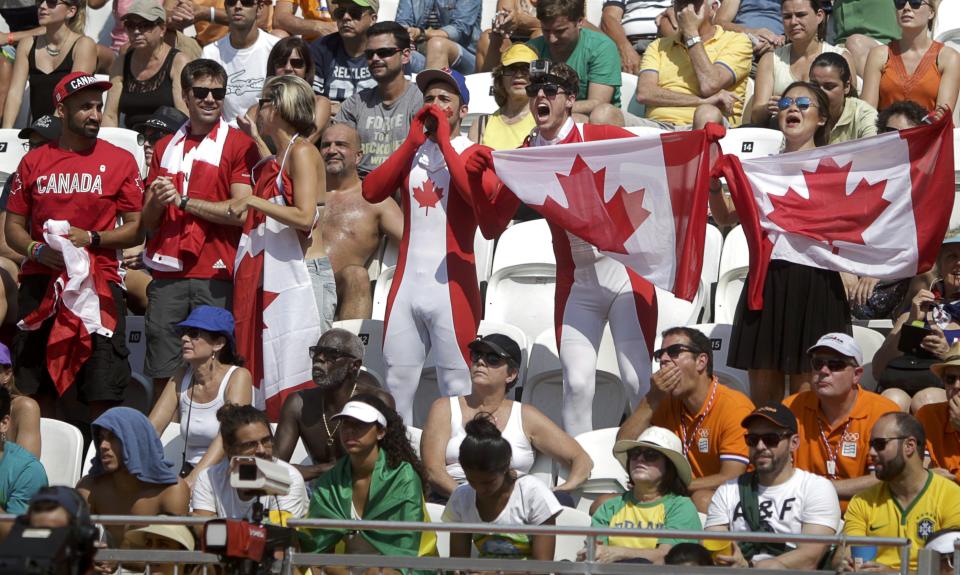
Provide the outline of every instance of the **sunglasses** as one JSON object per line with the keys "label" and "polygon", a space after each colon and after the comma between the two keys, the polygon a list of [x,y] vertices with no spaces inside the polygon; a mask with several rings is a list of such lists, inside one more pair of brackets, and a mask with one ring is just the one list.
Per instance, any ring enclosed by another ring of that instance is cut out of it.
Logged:
{"label": "sunglasses", "polygon": [[526,94],[530,97],[536,97],[542,89],[545,96],[549,98],[553,98],[560,93],[566,93],[565,90],[558,85],[553,83],[534,83],[536,84],[531,84],[526,87]]}
{"label": "sunglasses", "polygon": [[157,130],[151,130],[149,131],[145,131],[142,135],[145,141],[149,143],[154,144],[165,136],[166,134],[165,132]]}
{"label": "sunglasses", "polygon": [[186,328],[181,331],[181,335],[187,337],[192,340],[196,340],[201,338],[201,334],[205,332],[198,328],[192,327],[190,328]]}
{"label": "sunglasses", "polygon": [[902,10],[908,3],[912,10],[918,10],[922,6],[928,2],[925,0],[894,0],[894,5],[897,10]]}
{"label": "sunglasses", "polygon": [[225,0],[224,5],[229,8],[236,6],[238,3],[247,8],[256,6],[258,4],[258,0]]}
{"label": "sunglasses", "polygon": [[820,371],[825,366],[827,366],[828,370],[832,372],[838,372],[852,366],[851,362],[847,360],[832,358],[828,359],[819,357],[811,358],[811,365],[814,371]]}
{"label": "sunglasses", "polygon": [[878,452],[884,450],[890,441],[901,440],[907,439],[907,437],[901,436],[902,437],[880,438],[874,438],[870,439],[869,443],[869,447]]}
{"label": "sunglasses", "polygon": [[224,99],[226,94],[226,88],[222,87],[219,88],[191,87],[192,93],[195,99],[200,100],[205,100],[211,93],[214,99],[219,101]]}
{"label": "sunglasses", "polygon": [[672,359],[677,359],[682,352],[689,352],[695,354],[703,353],[699,349],[683,344],[677,343],[654,351],[653,357],[658,363],[664,354],[666,354]]}
{"label": "sunglasses", "polygon": [[385,48],[373,49],[368,49],[363,52],[367,60],[372,60],[374,56],[375,56],[382,60],[389,58],[401,51],[401,48],[393,47],[383,47]]}
{"label": "sunglasses", "polygon": [[305,69],[305,60],[301,58],[289,58],[286,63],[288,65],[292,68],[297,69]]}
{"label": "sunglasses", "polygon": [[125,29],[131,32],[146,32],[156,28],[159,23],[155,21],[126,19],[122,22]]}
{"label": "sunglasses", "polygon": [[494,352],[483,352],[472,349],[470,355],[472,363],[477,363],[482,359],[487,366],[492,367],[498,367],[506,363],[507,359]]}
{"label": "sunglasses", "polygon": [[360,20],[367,9],[357,5],[352,5],[347,7],[340,7],[333,11],[334,20],[341,20],[345,15],[349,15],[352,20]]}
{"label": "sunglasses", "polygon": [[745,434],[745,442],[750,447],[756,447],[761,440],[766,447],[776,447],[784,439],[790,436],[791,433],[782,432],[780,433],[765,433],[761,434],[753,433],[749,433]]}
{"label": "sunglasses", "polygon": [[664,456],[662,453],[652,448],[633,448],[627,452],[628,459],[640,459],[644,461],[651,462],[657,461]]}
{"label": "sunglasses", "polygon": [[269,98],[262,98],[258,99],[258,107],[262,108],[263,107],[268,104],[272,104],[273,103],[271,99]]}
{"label": "sunglasses", "polygon": [[784,97],[780,98],[777,104],[780,111],[786,110],[795,104],[799,110],[804,111],[811,107],[811,106],[816,107],[809,97],[805,96],[795,97],[797,98]]}
{"label": "sunglasses", "polygon": [[317,346],[312,346],[308,348],[311,359],[315,361],[330,362],[346,357],[353,358],[353,356],[346,352],[332,348]]}
{"label": "sunglasses", "polygon": [[51,10],[55,8],[59,5],[62,4],[70,6],[73,5],[62,0],[41,0],[36,3],[37,8],[41,7],[42,5],[46,4],[47,8]]}

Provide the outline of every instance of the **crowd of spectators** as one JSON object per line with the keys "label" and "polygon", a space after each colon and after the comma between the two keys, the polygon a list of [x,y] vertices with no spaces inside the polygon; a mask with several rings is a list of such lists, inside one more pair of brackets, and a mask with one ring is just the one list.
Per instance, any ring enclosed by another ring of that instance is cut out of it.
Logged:
{"label": "crowd of spectators", "polygon": [[[104,0],[5,2],[0,13],[10,31],[0,61],[2,128],[20,127],[27,151],[0,198],[0,513],[22,514],[29,525],[89,524],[89,514],[249,518],[257,496],[230,486],[235,456],[273,460],[290,474],[290,494],[262,499],[269,522],[290,518],[428,521],[427,503],[444,505],[443,522],[550,525],[579,498],[598,457],[614,456],[629,479],[624,491],[596,496],[589,509],[594,527],[908,537],[912,570],[925,544],[947,556],[960,536],[960,259],[960,234],[946,237],[932,272],[891,282],[774,260],[766,273],[763,310],[749,310],[744,289],[733,323],[728,365],[749,372],[749,396],[719,381],[709,336],[689,326],[671,326],[654,349],[639,278],[611,291],[593,342],[585,327],[573,349],[563,305],[556,323],[565,394],[561,424],[515,396],[525,355],[516,341],[499,332],[476,338],[482,307],[471,247],[476,232],[496,237],[517,214],[519,201],[493,177],[491,151],[631,136],[623,127],[678,131],[718,124],[779,129],[785,154],[907,129],[954,112],[960,89],[960,53],[932,37],[935,19],[951,0],[604,0],[599,22],[588,22],[584,0],[498,0],[493,22],[481,22],[482,0],[400,0],[395,18],[381,18],[378,0],[115,0],[109,46],[85,35],[85,20]],[[865,560],[842,545],[749,543],[645,537],[632,532],[579,551],[578,560],[792,569],[899,570],[899,549],[885,546]],[[574,436],[590,431],[596,355],[605,320],[611,325],[631,408],[607,454],[588,453]],[[431,531],[301,530],[299,547],[307,551],[416,556],[436,555],[438,538]],[[383,375],[364,370],[365,341],[333,322],[373,316],[373,293],[367,266],[385,239],[400,249],[387,304]],[[41,417],[74,423],[93,446],[89,471],[73,488],[47,487]],[[593,247],[555,228],[559,294],[582,303],[603,292],[607,264]],[[553,560],[558,542],[550,535],[466,533],[450,537],[450,556]],[[110,527],[98,539],[110,547],[195,549],[195,533],[183,526]],[[126,338],[128,313],[145,316],[144,374],[156,390],[143,411],[126,406],[132,385]],[[430,405],[419,445],[408,440],[420,373],[429,354],[443,397]],[[852,319],[893,319],[882,347],[869,359],[851,335]],[[471,116],[467,75],[486,72],[497,111]],[[736,207],[717,179],[710,182],[709,215],[723,228],[739,222]],[[101,126],[137,131],[147,163],[98,137]],[[550,487],[532,472],[538,456],[564,469],[565,482]],[[166,458],[160,436],[176,423],[184,446],[177,461]],[[645,333],[630,333],[613,302],[622,296]],[[265,398],[280,373],[295,372],[302,379]],[[869,363],[878,389],[861,385]],[[625,74],[635,75],[635,92],[623,91]],[[292,461],[298,442],[310,457]],[[270,288],[280,276],[293,292]]]}

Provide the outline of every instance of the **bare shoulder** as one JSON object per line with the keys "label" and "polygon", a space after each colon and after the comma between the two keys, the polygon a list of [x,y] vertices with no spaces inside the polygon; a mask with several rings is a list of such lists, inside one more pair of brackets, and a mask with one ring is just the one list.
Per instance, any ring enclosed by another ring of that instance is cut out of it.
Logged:
{"label": "bare shoulder", "polygon": [[11,408],[13,419],[18,420],[25,418],[39,418],[41,413],[38,403],[32,398],[28,396],[18,396],[12,399]]}

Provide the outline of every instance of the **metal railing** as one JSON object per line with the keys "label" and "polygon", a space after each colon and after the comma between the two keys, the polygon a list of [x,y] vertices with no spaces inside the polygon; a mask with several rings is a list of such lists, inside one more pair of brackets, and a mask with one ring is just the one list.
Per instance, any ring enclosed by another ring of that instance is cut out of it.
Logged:
{"label": "metal railing", "polygon": [[[461,571],[552,573],[567,575],[631,575],[636,573],[739,574],[765,575],[819,573],[814,571],[749,569],[729,567],[697,567],[636,564],[602,564],[595,561],[595,542],[597,537],[605,536],[702,540],[707,539],[736,542],[813,543],[838,546],[865,545],[900,548],[901,574],[908,575],[911,544],[906,538],[876,537],[851,537],[840,533],[832,536],[795,533],[780,534],[745,532],[685,531],[661,529],[603,528],[570,525],[510,526],[475,523],[404,522],[315,519],[288,519],[287,525],[294,528],[343,529],[354,531],[372,530],[383,531],[397,530],[457,533],[507,533],[511,534],[584,536],[585,544],[585,561],[542,561],[481,558],[411,557],[317,553],[304,553],[291,547],[286,551],[282,573],[292,575],[294,567],[321,567],[314,574],[323,573],[323,566],[369,569],[409,569],[440,572]],[[149,564],[174,565],[174,574],[186,573],[180,565],[200,566],[202,573],[206,574],[208,566],[222,563],[220,556],[200,551],[124,549],[109,548],[98,550],[97,560],[127,564],[147,564],[146,574],[150,572]],[[198,528],[210,520],[206,517],[96,515],[91,518],[96,524],[135,527],[151,525],[181,525]],[[917,575],[939,575],[939,554],[921,549]],[[954,554],[955,574],[960,575],[960,547]],[[14,515],[0,515],[0,522],[13,521]]]}

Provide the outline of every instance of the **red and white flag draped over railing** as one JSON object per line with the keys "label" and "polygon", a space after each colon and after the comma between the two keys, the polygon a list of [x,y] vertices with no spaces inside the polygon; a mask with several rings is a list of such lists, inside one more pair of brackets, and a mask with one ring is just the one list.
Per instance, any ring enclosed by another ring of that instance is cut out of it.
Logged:
{"label": "red and white flag draped over railing", "polygon": [[542,214],[549,221],[599,248],[660,288],[671,291],[678,297],[691,301],[698,291],[703,257],[710,167],[710,149],[725,132],[718,125],[706,130],[518,149],[493,152],[496,175],[525,203]]}
{"label": "red and white flag draped over railing", "polygon": [[764,279],[770,259],[778,259],[815,267],[883,279],[900,279],[920,274],[932,268],[948,226],[955,195],[952,121],[949,116],[934,124],[810,150],[742,161],[731,155],[724,156],[716,168],[726,179],[750,248],[749,308],[762,308]]}

